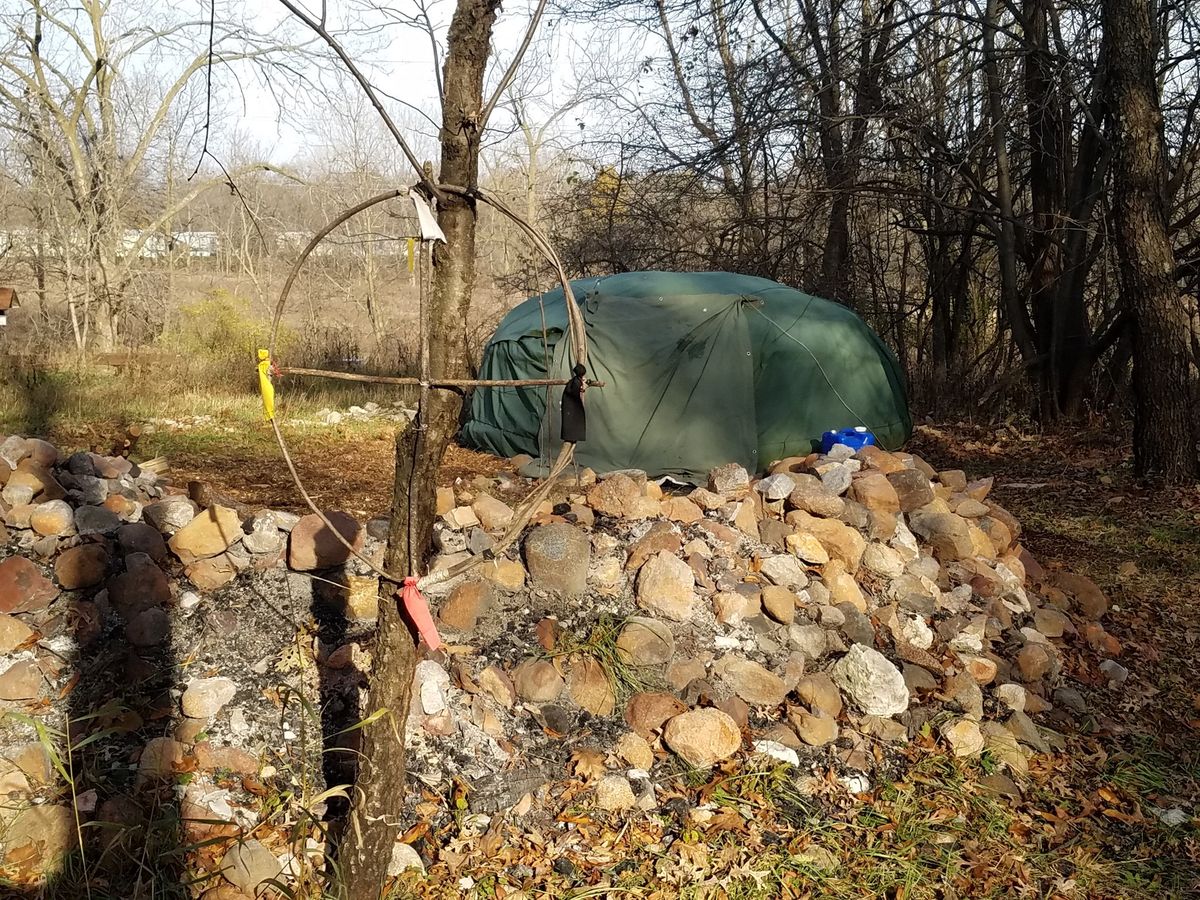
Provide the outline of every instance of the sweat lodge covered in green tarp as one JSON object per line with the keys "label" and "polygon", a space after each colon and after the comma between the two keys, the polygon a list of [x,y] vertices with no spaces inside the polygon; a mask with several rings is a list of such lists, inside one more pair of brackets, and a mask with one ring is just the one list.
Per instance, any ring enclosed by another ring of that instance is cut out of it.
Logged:
{"label": "sweat lodge covered in green tarp", "polygon": [[[587,436],[576,448],[577,462],[601,472],[630,468],[702,481],[713,467],[735,460],[754,473],[783,457],[811,453],[825,431],[865,425],[883,447],[898,448],[912,433],[902,374],[895,356],[876,334],[850,309],[765,279],[728,273],[679,273],[651,271],[582,279],[571,283],[587,325],[588,377],[605,383],[586,390]],[[506,458],[520,454],[552,459],[560,445],[561,387],[482,387],[475,390],[463,435],[468,445]],[[503,319],[484,352],[480,379],[569,378],[572,365],[562,288],[523,301]]]}

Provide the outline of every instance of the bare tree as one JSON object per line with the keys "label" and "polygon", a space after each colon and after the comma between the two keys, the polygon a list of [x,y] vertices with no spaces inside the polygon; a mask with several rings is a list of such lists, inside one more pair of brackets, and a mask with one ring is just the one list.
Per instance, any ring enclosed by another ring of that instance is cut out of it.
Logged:
{"label": "bare tree", "polygon": [[[124,308],[137,261],[147,252],[156,252],[172,219],[204,192],[262,164],[235,171],[206,174],[146,204],[145,184],[161,182],[149,169],[148,161],[170,131],[172,114],[198,90],[204,71],[244,61],[265,61],[280,51],[296,52],[298,48],[263,35],[226,15],[206,21],[183,17],[158,4],[125,4],[119,11],[104,0],[25,0],[10,5],[0,18],[7,39],[0,56],[0,95],[5,109],[0,123],[24,148],[40,187],[59,200],[48,219],[56,225],[54,252],[59,255],[76,345],[110,348],[117,343]],[[145,214],[135,217],[129,213],[140,206]]]}
{"label": "bare tree", "polygon": [[1173,247],[1169,235],[1166,158],[1157,71],[1157,43],[1149,0],[1105,0],[1103,11],[1109,70],[1108,112],[1113,128],[1119,177],[1114,181],[1113,218],[1123,303],[1133,316],[1133,384],[1135,400],[1134,447],[1136,469],[1143,474],[1158,473],[1175,482],[1192,483],[1200,476],[1196,442],[1197,431],[1190,400],[1195,361],[1191,354],[1188,316],[1180,300]]}

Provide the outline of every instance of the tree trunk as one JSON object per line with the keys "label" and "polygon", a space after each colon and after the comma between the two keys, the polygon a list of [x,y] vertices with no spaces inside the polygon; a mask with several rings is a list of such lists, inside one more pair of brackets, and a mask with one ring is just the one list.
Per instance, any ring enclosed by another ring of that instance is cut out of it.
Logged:
{"label": "tree trunk", "polygon": [[1118,256],[1122,302],[1134,318],[1133,336],[1134,440],[1135,470],[1140,474],[1160,474],[1175,483],[1194,482],[1200,474],[1190,400],[1192,365],[1188,336],[1188,318],[1178,290],[1174,252],[1168,232],[1163,126],[1156,72],[1156,48],[1149,0],[1104,0],[1103,31],[1109,54],[1108,108],[1116,149],[1112,218]]}
{"label": "tree trunk", "polygon": [[[398,812],[404,799],[406,774],[404,739],[415,660],[414,642],[395,602],[394,586],[382,585],[379,624],[369,696],[370,713],[389,711],[364,729],[354,805],[339,858],[344,896],[350,900],[376,900],[381,896],[393,844],[399,831]],[[422,571],[435,519],[437,473],[445,450],[456,431],[462,400],[458,392],[432,391],[417,420],[397,436],[396,466],[386,568],[391,572]],[[484,77],[499,0],[459,0],[450,26],[445,64],[440,181],[473,189],[478,179],[480,117]],[[465,325],[474,284],[476,212],[475,202],[451,195],[439,207],[439,225],[448,240],[434,254],[433,285],[428,326],[430,373],[435,378],[469,378]],[[416,523],[410,531],[408,517],[411,507]]]}

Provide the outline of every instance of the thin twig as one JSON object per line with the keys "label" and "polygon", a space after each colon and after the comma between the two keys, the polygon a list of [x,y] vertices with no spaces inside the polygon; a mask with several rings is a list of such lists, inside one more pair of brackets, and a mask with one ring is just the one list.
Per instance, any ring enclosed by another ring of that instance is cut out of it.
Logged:
{"label": "thin twig", "polygon": [[[329,370],[294,367],[277,367],[280,374],[320,377],[364,383],[415,386],[427,385],[434,388],[486,387],[521,387],[564,386],[570,382],[564,379],[446,379],[426,380],[421,377],[370,375]],[[587,380],[588,387],[604,387],[606,383],[602,381]]]}
{"label": "thin twig", "polygon": [[499,100],[515,78],[524,55],[532,41],[545,9],[547,0],[540,0],[530,21],[522,42],[509,66],[493,94],[485,106],[478,122],[480,133],[485,129],[492,113]]}
{"label": "thin twig", "polygon": [[206,105],[205,122],[203,128],[204,137],[202,146],[195,169],[188,178],[188,182],[197,175],[206,156],[211,156],[208,147],[211,124],[212,98],[212,75],[214,51],[215,19],[215,8],[216,0],[211,0],[206,71]]}
{"label": "thin twig", "polygon": [[290,0],[279,0],[279,2],[316,34],[332,49],[361,87],[415,171],[420,182],[439,200],[444,199],[434,182],[426,173],[396,124],[386,110],[370,82],[337,40],[327,29],[323,20],[319,21],[311,17]]}

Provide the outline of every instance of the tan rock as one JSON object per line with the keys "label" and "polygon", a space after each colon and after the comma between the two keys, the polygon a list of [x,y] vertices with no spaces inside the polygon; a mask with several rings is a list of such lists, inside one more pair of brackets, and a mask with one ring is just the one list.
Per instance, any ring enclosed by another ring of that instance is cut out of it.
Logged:
{"label": "tan rock", "polygon": [[45,536],[62,536],[74,534],[74,512],[70,505],[63,500],[53,500],[36,505],[30,515],[29,525],[37,534]]}
{"label": "tan rock", "polygon": [[490,582],[482,581],[466,581],[457,584],[438,610],[439,620],[450,628],[458,631],[469,632],[474,630],[480,618],[490,610],[494,602],[494,588]]}
{"label": "tan rock", "polygon": [[974,499],[982,502],[986,499],[992,488],[994,483],[994,479],[991,475],[986,477],[974,480],[968,483],[964,490],[967,495]]}
{"label": "tan rock", "polygon": [[1050,650],[1042,644],[1032,643],[1025,645],[1019,652],[1017,656],[1017,665],[1023,679],[1026,683],[1040,680],[1050,673],[1054,665],[1054,659]]}
{"label": "tan rock", "polygon": [[232,581],[238,573],[238,567],[228,555],[223,553],[216,556],[197,560],[185,567],[185,573],[191,582],[203,591],[213,591]]}
{"label": "tan rock", "polygon": [[453,508],[442,516],[444,522],[453,530],[460,531],[480,525],[480,521],[473,508],[467,504]]}
{"label": "tan rock", "polygon": [[706,511],[714,511],[722,508],[727,503],[727,498],[717,493],[710,491],[705,488],[697,488],[688,495],[688,499],[692,502],[699,508]]}
{"label": "tan rock", "polygon": [[195,745],[194,752],[198,768],[203,771],[225,771],[244,776],[256,775],[260,771],[259,759],[245,750],[237,747],[217,745],[210,742],[202,742]]}
{"label": "tan rock", "polygon": [[446,486],[437,487],[436,498],[436,515],[443,516],[455,507],[456,503],[453,488]]}
{"label": "tan rock", "polygon": [[685,497],[669,497],[662,501],[661,507],[663,515],[668,519],[683,524],[691,524],[703,518],[703,512],[697,504]]}
{"label": "tan rock", "polygon": [[128,523],[136,522],[141,517],[142,505],[137,501],[119,494],[114,493],[107,496],[102,505],[106,509],[113,513],[121,520]]}
{"label": "tan rock", "polygon": [[19,619],[5,614],[0,614],[0,654],[10,654],[31,640],[36,634],[31,628]]}
{"label": "tan rock", "polygon": [[970,558],[976,550],[967,521],[951,512],[927,512],[928,506],[911,514],[909,524],[911,530],[930,544],[936,557],[943,565],[961,559]]}
{"label": "tan rock", "polygon": [[812,710],[822,712],[835,719],[840,715],[843,709],[843,703],[839,689],[827,673],[819,672],[803,676],[793,690],[805,706]]}
{"label": "tan rock", "polygon": [[716,709],[695,709],[675,716],[668,721],[664,730],[664,741],[670,749],[694,767],[701,768],[711,766],[734,755],[741,748],[742,736],[735,722],[728,714]]}
{"label": "tan rock", "polygon": [[774,462],[769,466],[768,470],[770,474],[786,473],[797,473],[810,464],[817,458],[815,454],[810,454],[806,456],[790,456]]}
{"label": "tan rock", "polygon": [[938,474],[938,480],[952,492],[960,492],[965,491],[967,484],[967,479],[965,473],[961,470],[956,469],[943,471]]}
{"label": "tan rock", "polygon": [[32,785],[43,786],[51,784],[57,776],[53,763],[44,746],[39,742],[29,742],[24,744],[20,744],[6,751],[6,756],[27,778]]}
{"label": "tan rock", "polygon": [[682,547],[682,537],[668,522],[654,522],[644,535],[630,546],[625,568],[632,571],[638,571],[650,557],[659,552],[666,552],[672,555],[678,554]]}
{"label": "tan rock", "polygon": [[900,511],[900,504],[896,490],[886,475],[880,472],[868,472],[860,474],[852,480],[848,494],[850,498],[873,512],[882,512],[894,515]]}
{"label": "tan rock", "polygon": [[613,774],[602,778],[595,787],[596,805],[601,809],[609,811],[619,811],[632,808],[637,801],[628,779],[621,775]]}
{"label": "tan rock", "polygon": [[892,473],[905,471],[907,468],[901,459],[876,445],[866,445],[858,451],[857,456],[863,463],[865,467],[878,470],[887,476]]}
{"label": "tan rock", "polygon": [[649,772],[656,760],[653,750],[645,739],[635,732],[630,731],[623,734],[613,746],[613,752],[634,768]]}
{"label": "tan rock", "polygon": [[821,566],[829,562],[831,556],[816,536],[808,532],[800,531],[788,535],[785,539],[786,549],[801,560],[811,565]]}
{"label": "tan rock", "polygon": [[760,603],[749,597],[739,592],[717,592],[712,599],[713,614],[722,625],[736,625],[748,618],[752,618],[761,612]]}
{"label": "tan rock", "polygon": [[956,757],[969,757],[978,755],[984,748],[985,742],[978,723],[966,718],[959,718],[941,727],[941,733],[943,738],[947,743]]}
{"label": "tan rock", "polygon": [[589,506],[598,513],[613,517],[627,516],[642,494],[640,485],[627,475],[617,474],[602,481],[590,490],[587,498]]}
{"label": "tan rock", "polygon": [[712,470],[709,474],[707,486],[708,490],[714,493],[733,498],[744,496],[750,489],[750,475],[744,467],[736,463],[728,463]]}
{"label": "tan rock", "polygon": [[639,495],[630,502],[623,517],[630,519],[649,519],[661,517],[661,502],[651,497]]}
{"label": "tan rock", "polygon": [[755,706],[772,707],[781,703],[788,692],[787,686],[781,678],[754,661],[731,655],[720,661],[716,668],[722,680],[726,682],[736,695],[747,703]]}
{"label": "tan rock", "polygon": [[36,699],[41,693],[44,681],[42,671],[34,660],[19,660],[0,674],[0,700],[16,701]]}
{"label": "tan rock", "polygon": [[970,536],[973,551],[975,556],[991,559],[995,557],[996,551],[994,546],[988,535],[975,524],[973,520],[968,520],[968,532]]}
{"label": "tan rock", "polygon": [[55,576],[62,588],[68,590],[75,590],[95,586],[104,580],[109,560],[108,551],[103,544],[94,543],[80,545],[63,551],[55,561]]}
{"label": "tan rock", "polygon": [[0,613],[36,612],[45,609],[59,595],[59,589],[44,575],[39,567],[29,560],[21,556],[13,555],[0,562]]}
{"label": "tan rock", "polygon": [[476,498],[471,507],[484,529],[489,531],[493,531],[505,528],[511,523],[515,513],[512,508],[503,502],[483,492]]}
{"label": "tan rock", "polygon": [[528,659],[519,665],[513,673],[513,681],[518,695],[529,702],[544,703],[552,702],[560,696],[564,687],[564,680],[552,664],[543,660]]}
{"label": "tan rock", "polygon": [[171,738],[159,737],[150,740],[143,749],[138,766],[138,781],[143,782],[158,779],[170,779],[184,768],[188,750],[185,745]]}
{"label": "tan rock", "polygon": [[880,543],[871,543],[865,549],[861,563],[862,567],[867,571],[888,579],[895,579],[902,575],[905,569],[905,562],[898,552],[892,548]]}
{"label": "tan rock", "polygon": [[57,870],[62,856],[76,847],[78,834],[74,815],[68,807],[47,804],[29,807],[19,812],[5,833],[4,858],[5,865],[21,865],[37,872],[50,873]]}
{"label": "tan rock", "polygon": [[791,476],[795,486],[788,498],[787,505],[792,508],[818,517],[835,518],[843,512],[845,505],[843,498],[825,486],[821,480],[813,475],[805,473],[796,473]]}
{"label": "tan rock", "polygon": [[1042,634],[1050,638],[1059,638],[1069,631],[1074,633],[1075,629],[1067,615],[1060,611],[1051,607],[1045,607],[1034,611],[1034,627]]}
{"label": "tan rock", "polygon": [[222,553],[242,536],[241,521],[236,511],[227,507],[215,505],[198,514],[185,526],[173,535],[168,543],[171,549],[185,565]]}
{"label": "tan rock", "polygon": [[625,720],[632,729],[647,740],[670,719],[685,711],[687,707],[671,694],[656,692],[642,692],[631,696],[626,706]]}
{"label": "tan rock", "polygon": [[670,629],[664,624],[654,619],[642,617],[631,617],[626,622],[616,642],[617,651],[623,661],[633,666],[661,665],[670,661],[674,653],[674,638]]}
{"label": "tan rock", "polygon": [[650,611],[678,621],[687,621],[692,617],[695,598],[695,578],[691,569],[686,563],[669,553],[659,552],[646,562],[639,574],[637,585],[637,601],[640,606]]}
{"label": "tan rock", "polygon": [[341,565],[351,557],[351,551],[339,539],[339,535],[348,542],[355,551],[361,551],[365,540],[365,532],[353,516],[339,510],[327,510],[324,514],[333,525],[332,530],[315,514],[303,516],[292,529],[289,536],[288,557],[288,567],[298,571],[310,571],[330,568]]}
{"label": "tan rock", "polygon": [[568,667],[567,688],[569,694],[576,704],[591,714],[598,716],[609,716],[615,708],[616,698],[604,668],[595,658],[588,656],[580,656],[571,660]]}
{"label": "tan rock", "polygon": [[744,535],[735,529],[711,520],[705,519],[698,523],[698,527],[727,548],[738,548],[744,540]]}
{"label": "tan rock", "polygon": [[999,519],[989,515],[976,520],[977,527],[991,540],[993,553],[988,555],[1003,556],[1008,553],[1012,546],[1012,535],[1007,525]]}
{"label": "tan rock", "polygon": [[184,715],[190,718],[206,719],[214,716],[233,699],[237,691],[237,685],[230,679],[225,677],[193,678],[188,684],[181,698],[181,707]]}
{"label": "tan rock", "polygon": [[506,709],[511,709],[516,702],[516,689],[508,675],[496,666],[488,666],[480,672],[476,679],[480,687],[484,691]]}
{"label": "tan rock", "polygon": [[787,711],[789,723],[803,742],[812,746],[821,746],[831,743],[837,739],[839,730],[836,720],[831,716],[819,711],[813,712],[798,706],[790,706]]}
{"label": "tan rock", "polygon": [[979,518],[989,514],[989,509],[986,505],[972,498],[964,496],[956,503],[951,503],[952,509],[956,514],[965,518]]}
{"label": "tan rock", "polygon": [[524,566],[518,561],[504,558],[485,561],[477,568],[482,576],[502,590],[509,593],[521,590],[525,585],[526,572]]}
{"label": "tan rock", "polygon": [[868,607],[864,596],[860,587],[852,576],[847,571],[843,562],[839,559],[833,559],[825,568],[821,579],[830,593],[830,604],[834,606],[844,603],[848,603],[861,612],[865,613]]}
{"label": "tan rock", "polygon": [[990,499],[986,501],[990,517],[996,519],[1004,524],[1010,532],[1012,540],[1015,541],[1019,538],[1022,532],[1022,527],[1020,522],[1013,514],[993,500]]}
{"label": "tan rock", "polygon": [[998,666],[994,661],[984,656],[967,656],[962,658],[965,669],[975,682],[981,685],[990,684],[998,675]]}
{"label": "tan rock", "polygon": [[786,519],[789,524],[800,530],[814,535],[825,549],[831,558],[841,560],[851,575],[858,570],[867,542],[857,530],[840,521],[832,519],[820,519],[800,510],[795,510],[787,515]]}
{"label": "tan rock", "polygon": [[789,588],[773,585],[766,585],[762,588],[761,597],[762,607],[772,619],[785,625],[790,625],[794,620],[795,616],[797,596]]}

